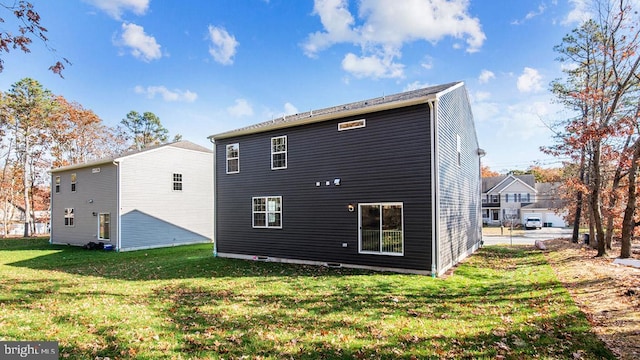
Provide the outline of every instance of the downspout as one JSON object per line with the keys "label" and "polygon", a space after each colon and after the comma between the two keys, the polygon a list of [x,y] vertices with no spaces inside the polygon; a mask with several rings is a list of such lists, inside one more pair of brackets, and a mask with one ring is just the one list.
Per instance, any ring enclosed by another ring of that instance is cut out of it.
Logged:
{"label": "downspout", "polygon": [[120,171],[119,162],[114,160],[112,163],[116,168],[116,208],[117,230],[117,234],[116,251],[119,252],[121,251],[121,230],[122,226],[121,221],[121,207],[120,209],[121,201],[121,186]]}
{"label": "downspout", "polygon": [[431,156],[431,175],[432,223],[432,256],[431,275],[434,279],[437,275],[438,264],[437,259],[437,242],[439,231],[439,225],[438,221],[439,217],[438,174],[437,167],[438,156],[437,135],[437,129],[435,112],[437,111],[436,100],[428,102],[430,109],[430,122],[432,147]]}
{"label": "downspout", "polygon": [[[486,150],[479,148],[477,149],[479,172],[478,193],[478,197],[480,200],[482,196],[482,159],[486,154]],[[483,222],[482,221],[483,214],[482,205],[481,199],[480,201],[476,207],[478,212],[477,219],[479,226],[479,235],[478,237],[480,241],[480,247],[482,247],[484,243],[482,233]]]}
{"label": "downspout", "polygon": [[217,189],[216,184],[216,151],[215,140],[213,137],[209,137],[210,142],[212,143],[213,151],[213,199],[211,199],[213,202],[213,209],[212,213],[213,217],[212,230],[213,252],[213,256],[217,258],[217,251],[216,228],[216,193]]}

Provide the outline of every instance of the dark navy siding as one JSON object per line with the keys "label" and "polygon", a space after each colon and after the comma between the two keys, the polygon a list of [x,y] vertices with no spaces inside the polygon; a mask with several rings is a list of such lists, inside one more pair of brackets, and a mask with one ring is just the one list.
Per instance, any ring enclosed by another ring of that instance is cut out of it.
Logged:
{"label": "dark navy siding", "polygon": [[[216,141],[216,230],[217,252],[224,253],[371,266],[431,270],[432,213],[431,184],[431,149],[429,108],[427,104],[414,106],[328,121]],[[402,202],[404,206],[404,256],[368,255],[358,253],[358,204],[371,202]],[[252,196],[283,196],[283,229],[252,229],[252,200]],[[286,134],[288,143],[288,168],[283,170],[270,170],[270,138]],[[226,144],[240,143],[240,173],[226,174]],[[367,127],[338,132],[337,123],[365,118]],[[335,178],[341,179],[341,186],[332,185]],[[350,203],[357,209],[353,212],[347,211]],[[332,181],[330,186],[325,186],[325,181]]]}

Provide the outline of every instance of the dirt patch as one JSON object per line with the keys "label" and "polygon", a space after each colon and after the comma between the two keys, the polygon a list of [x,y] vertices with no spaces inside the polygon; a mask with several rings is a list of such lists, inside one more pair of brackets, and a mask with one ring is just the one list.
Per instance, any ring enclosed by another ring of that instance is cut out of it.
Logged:
{"label": "dirt patch", "polygon": [[[615,244],[608,257],[595,258],[597,251],[585,245],[572,243],[566,239],[545,240],[547,258],[560,280],[571,295],[576,303],[590,321],[594,331],[620,359],[640,359],[640,269],[633,267],[613,264],[613,260],[619,253],[619,245]],[[640,259],[639,252],[635,250],[634,258]],[[640,244],[634,244],[634,249],[639,249]]]}

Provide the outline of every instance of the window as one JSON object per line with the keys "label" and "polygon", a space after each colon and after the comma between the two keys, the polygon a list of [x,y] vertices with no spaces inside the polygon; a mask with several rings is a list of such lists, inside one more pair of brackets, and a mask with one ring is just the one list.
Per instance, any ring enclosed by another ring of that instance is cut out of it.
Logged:
{"label": "window", "polygon": [[72,173],[71,176],[71,191],[74,192],[76,191],[76,179],[77,181],[76,173]]}
{"label": "window", "polygon": [[183,183],[182,174],[178,173],[174,173],[173,176],[173,190],[176,191],[182,191],[183,189]]}
{"label": "window", "polygon": [[282,228],[282,196],[274,196],[270,197],[252,197],[252,226],[255,228]]}
{"label": "window", "polygon": [[499,203],[499,195],[490,195],[490,202],[493,203]]}
{"label": "window", "polygon": [[99,231],[98,238],[102,240],[109,240],[110,238],[110,214],[108,213],[102,213],[100,214],[99,215],[99,225],[98,223]]}
{"label": "window", "polygon": [[403,203],[380,203],[378,204],[359,204],[359,252],[363,253],[389,255],[403,255]]}
{"label": "window", "polygon": [[239,143],[231,144],[226,146],[226,174],[240,173],[239,164]]}
{"label": "window", "polygon": [[72,208],[65,208],[64,213],[64,225],[66,226],[73,227],[74,225],[74,209]]}
{"label": "window", "polygon": [[281,136],[277,137],[271,138],[271,170],[280,169],[287,169],[287,136]]}
{"label": "window", "polygon": [[61,178],[60,176],[56,176],[55,179],[55,193],[59,193],[60,192]]}

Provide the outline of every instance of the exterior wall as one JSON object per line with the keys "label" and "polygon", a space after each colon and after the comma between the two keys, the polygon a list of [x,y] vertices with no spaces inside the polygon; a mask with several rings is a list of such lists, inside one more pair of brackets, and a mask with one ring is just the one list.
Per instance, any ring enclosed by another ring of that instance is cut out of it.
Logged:
{"label": "exterior wall", "polygon": [[[422,104],[403,108],[332,120],[216,141],[216,250],[221,256],[262,257],[369,267],[431,271],[432,218],[430,118],[428,104]],[[359,223],[358,204],[381,202],[403,203],[404,216],[404,254],[400,256],[361,254],[358,250]],[[282,229],[252,228],[252,200],[253,196],[282,196]],[[286,134],[288,145],[288,169],[271,170],[270,157],[270,138]],[[240,173],[226,174],[226,144],[239,143]],[[342,131],[337,130],[337,123],[366,118],[366,127]],[[349,204],[354,206],[355,212],[348,211]],[[340,179],[340,185],[334,185],[334,179]]]}
{"label": "exterior wall", "polygon": [[[120,213],[122,224],[120,250],[126,250],[179,245],[183,244],[209,242],[212,238],[213,198],[213,153],[185,149],[169,146],[164,146],[153,150],[145,151],[119,159],[120,183]],[[173,173],[182,174],[183,191],[173,191]]]}
{"label": "exterior wall", "polygon": [[[52,172],[51,181],[51,243],[58,244],[85,245],[90,242],[102,242],[116,245],[118,230],[117,207],[117,167],[111,163],[105,163],[82,168],[58,172]],[[98,213],[111,213],[110,234],[110,241],[98,239]],[[64,212],[66,208],[74,208],[74,226],[65,226]],[[72,193],[70,180],[72,172],[77,175],[76,191]],[[55,177],[60,175],[61,181],[59,194],[55,192]]]}
{"label": "exterior wall", "polygon": [[[437,165],[436,169],[438,173],[437,189],[438,195],[438,222],[437,247],[438,259],[436,273],[441,274],[460,260],[477,249],[481,240],[481,201],[480,164],[478,152],[479,148],[472,116],[465,88],[459,87],[442,95],[437,103],[436,133],[437,141]],[[460,165],[458,161],[458,135],[460,139]]]}
{"label": "exterior wall", "polygon": [[520,219],[521,223],[525,223],[527,218],[531,217],[536,216],[540,217],[544,227],[566,227],[567,225],[563,217],[567,215],[565,210],[562,214],[556,214],[553,210],[545,209],[528,208],[526,209],[522,209],[522,215]]}

